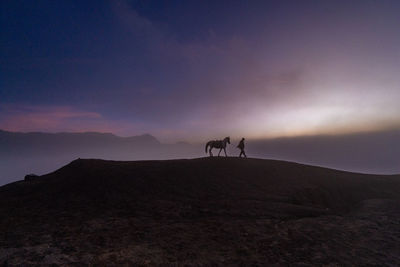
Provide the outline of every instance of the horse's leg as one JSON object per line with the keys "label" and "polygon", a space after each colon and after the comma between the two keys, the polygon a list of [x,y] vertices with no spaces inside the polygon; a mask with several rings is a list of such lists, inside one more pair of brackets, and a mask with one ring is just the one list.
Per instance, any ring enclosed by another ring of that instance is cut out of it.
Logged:
{"label": "horse's leg", "polygon": [[222,148],[220,148],[220,150],[218,154],[219,157],[222,150]]}
{"label": "horse's leg", "polygon": [[226,149],[224,147],[224,151],[226,158],[227,156]]}
{"label": "horse's leg", "polygon": [[212,152],[212,148],[211,146],[209,150],[210,156],[211,158],[213,156]]}

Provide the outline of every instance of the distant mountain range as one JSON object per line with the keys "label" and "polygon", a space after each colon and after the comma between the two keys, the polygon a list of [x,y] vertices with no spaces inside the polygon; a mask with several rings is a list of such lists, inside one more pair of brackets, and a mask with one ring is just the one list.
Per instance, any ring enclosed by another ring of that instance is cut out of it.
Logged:
{"label": "distant mountain range", "polygon": [[149,134],[127,137],[120,137],[110,133],[87,132],[81,133],[50,133],[32,132],[28,133],[12,132],[0,130],[0,185],[9,182],[24,178],[24,174],[33,173],[43,174],[53,170],[77,158],[96,158],[116,160],[136,160],[165,159],[194,157],[200,155],[200,150],[198,147],[182,142],[175,144],[162,144],[153,136]]}
{"label": "distant mountain range", "polygon": [[161,144],[156,138],[149,134],[145,134],[137,136],[127,137],[119,137],[110,133],[87,132],[81,133],[46,133],[36,132],[24,133],[4,131],[0,130],[0,154],[5,154],[8,156],[18,156],[34,154],[39,154],[53,152],[62,153],[60,154],[82,152],[86,154],[92,151],[101,152],[99,151],[109,152],[116,150],[125,150],[141,148],[150,148],[159,147]]}

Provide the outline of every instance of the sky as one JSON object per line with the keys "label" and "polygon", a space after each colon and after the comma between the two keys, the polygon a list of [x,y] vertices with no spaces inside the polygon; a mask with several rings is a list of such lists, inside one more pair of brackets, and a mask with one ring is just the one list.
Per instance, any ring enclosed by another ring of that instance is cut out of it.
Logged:
{"label": "sky", "polygon": [[384,130],[400,128],[400,74],[400,2],[387,0],[333,1],[266,1],[130,1],[126,0],[106,1],[33,1],[3,0],[0,5],[0,129],[12,131],[71,132],[93,131],[110,132],[123,136],[149,133],[166,142],[182,141],[200,141],[228,136],[235,138],[243,136],[254,139],[325,134],[332,135]]}

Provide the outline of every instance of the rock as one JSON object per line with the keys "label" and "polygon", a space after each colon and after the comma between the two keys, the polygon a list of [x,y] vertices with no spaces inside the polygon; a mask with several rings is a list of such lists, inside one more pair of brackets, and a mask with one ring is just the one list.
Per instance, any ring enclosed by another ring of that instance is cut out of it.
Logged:
{"label": "rock", "polygon": [[24,179],[26,181],[30,181],[38,178],[39,176],[35,174],[27,174]]}

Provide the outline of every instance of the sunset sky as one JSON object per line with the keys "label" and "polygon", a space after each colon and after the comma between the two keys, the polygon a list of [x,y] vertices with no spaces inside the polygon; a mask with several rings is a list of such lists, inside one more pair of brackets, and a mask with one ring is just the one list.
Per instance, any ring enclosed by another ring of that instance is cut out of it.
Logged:
{"label": "sunset sky", "polygon": [[149,133],[164,141],[201,141],[209,138],[234,137],[262,138],[324,134],[339,134],[400,128],[400,1],[309,1],[126,1],[12,1],[0,2],[0,129],[13,131],[72,132],[91,131],[110,132],[123,136]]}

